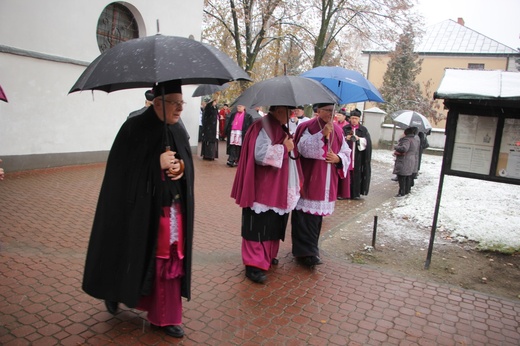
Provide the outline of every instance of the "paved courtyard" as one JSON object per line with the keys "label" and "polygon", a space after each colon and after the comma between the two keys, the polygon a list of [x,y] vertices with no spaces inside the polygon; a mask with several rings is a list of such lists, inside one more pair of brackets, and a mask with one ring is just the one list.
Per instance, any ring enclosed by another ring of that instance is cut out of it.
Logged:
{"label": "paved courtyard", "polygon": [[[192,300],[184,303],[184,328],[187,335],[182,339],[171,338],[149,324],[142,312],[124,307],[115,317],[105,310],[103,302],[86,295],[80,288],[88,239],[105,165],[99,164],[49,169],[8,174],[0,185],[0,345],[164,345],[168,344],[203,345],[520,345],[520,303],[456,287],[429,282],[354,264],[323,254],[324,264],[311,271],[296,264],[290,253],[290,226],[286,242],[281,245],[279,265],[268,273],[268,281],[263,285],[254,284],[245,278],[240,252],[240,209],[229,196],[235,170],[226,166],[225,148],[221,142],[220,159],[211,162],[195,157],[196,176],[195,245]],[[395,194],[394,188],[388,188],[389,177],[383,166],[373,166],[374,178],[370,196],[360,201],[338,201],[335,214],[324,219],[324,231],[345,224],[348,231],[348,219],[375,208]]]}

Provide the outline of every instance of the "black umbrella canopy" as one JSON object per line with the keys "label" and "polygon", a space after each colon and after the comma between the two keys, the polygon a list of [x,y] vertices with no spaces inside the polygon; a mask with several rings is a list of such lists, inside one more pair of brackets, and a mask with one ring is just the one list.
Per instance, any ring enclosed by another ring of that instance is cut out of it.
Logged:
{"label": "black umbrella canopy", "polygon": [[307,78],[295,76],[280,76],[256,83],[244,91],[235,101],[232,105],[243,105],[248,107],[280,105],[296,107],[301,105],[319,103],[338,103],[338,98],[334,93],[317,81]]}
{"label": "black umbrella canopy", "polygon": [[229,87],[229,83],[227,83],[222,85],[208,84],[203,84],[198,86],[195,90],[192,95],[192,97],[202,96],[211,95],[215,93],[216,92],[221,91]]}
{"label": "black umbrella canopy", "polygon": [[246,72],[242,69],[228,56],[216,48],[204,43],[187,38],[157,34],[157,35],[139,38],[120,43],[101,54],[85,70],[68,93],[84,90],[101,90],[107,92],[135,88],[151,88],[155,83],[173,80],[180,80],[182,84],[215,84],[220,85],[233,80],[251,80]]}

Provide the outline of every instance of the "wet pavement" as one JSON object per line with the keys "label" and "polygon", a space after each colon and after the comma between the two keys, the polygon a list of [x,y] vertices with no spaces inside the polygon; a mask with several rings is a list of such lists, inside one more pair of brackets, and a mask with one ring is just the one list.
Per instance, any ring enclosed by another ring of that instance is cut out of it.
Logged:
{"label": "wet pavement", "polygon": [[[451,286],[435,283],[346,262],[323,253],[324,264],[311,271],[296,264],[290,253],[290,227],[280,250],[280,264],[268,272],[268,281],[262,285],[251,283],[245,276],[240,254],[240,209],[229,196],[236,168],[226,167],[225,147],[221,143],[219,160],[205,161],[195,156],[196,178],[196,211],[192,300],[184,303],[184,327],[186,335],[182,340],[169,337],[146,321],[145,313],[124,307],[115,317],[106,312],[103,302],[86,295],[81,289],[82,274],[88,239],[105,165],[98,164],[13,173],[0,183],[0,345],[161,345],[172,344],[195,345],[520,345],[520,302]],[[376,208],[395,194],[394,188],[388,188],[388,167],[374,164],[371,194],[362,201],[338,201],[334,215],[324,219],[322,237],[340,225],[348,230],[348,222],[356,216]]]}

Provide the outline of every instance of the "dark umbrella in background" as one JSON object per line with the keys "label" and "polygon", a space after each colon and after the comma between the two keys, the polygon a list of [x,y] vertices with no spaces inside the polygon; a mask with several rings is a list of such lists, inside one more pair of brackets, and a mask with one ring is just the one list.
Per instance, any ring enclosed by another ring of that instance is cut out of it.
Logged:
{"label": "dark umbrella in background", "polygon": [[228,88],[230,84],[226,83],[222,85],[208,84],[202,84],[198,86],[195,90],[192,95],[192,97],[205,96],[214,94],[216,92],[224,90]]}
{"label": "dark umbrella in background", "polygon": [[6,102],[8,102],[7,98],[1,86],[0,87],[0,100]]}
{"label": "dark umbrella in background", "polygon": [[228,56],[216,48],[204,43],[187,38],[157,34],[157,35],[129,40],[118,44],[104,52],[93,61],[81,75],[68,93],[85,90],[101,90],[107,92],[135,88],[152,88],[156,83],[174,80],[178,80],[183,84],[215,84],[220,85],[233,80],[251,80],[246,72],[242,69]]}
{"label": "dark umbrella in background", "polygon": [[338,97],[326,87],[319,83],[311,79],[295,76],[281,76],[265,80],[254,84],[243,92],[234,102],[233,105],[241,104],[249,108],[254,108],[257,106],[263,106],[280,105],[295,107],[306,104],[323,103],[338,103]]}
{"label": "dark umbrella in background", "polygon": [[430,123],[426,117],[419,113],[411,110],[400,110],[391,114],[390,116],[395,124],[399,127],[405,129],[409,127],[417,127],[419,131],[423,132],[427,132],[433,128]]}
{"label": "dark umbrella in background", "polygon": [[374,85],[369,81],[360,73],[356,71],[346,69],[341,67],[319,66],[301,74],[300,76],[313,79],[318,81],[335,93],[340,99],[340,104],[345,104],[368,101],[377,102],[385,102],[382,96]]}

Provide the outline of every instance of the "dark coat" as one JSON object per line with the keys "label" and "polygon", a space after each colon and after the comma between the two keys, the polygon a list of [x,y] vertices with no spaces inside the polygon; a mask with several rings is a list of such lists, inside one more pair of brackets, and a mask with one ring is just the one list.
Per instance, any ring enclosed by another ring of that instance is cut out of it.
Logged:
{"label": "dark coat", "polygon": [[[367,128],[359,124],[359,128],[356,131],[356,137],[365,138],[367,142],[365,150],[361,151],[358,149],[357,142],[348,141],[350,149],[355,150],[354,156],[353,168],[353,173],[351,177],[351,197],[358,197],[361,195],[368,195],[371,178],[371,168],[372,146],[371,138]],[[344,136],[348,135],[352,130],[351,125],[343,126]]]}
{"label": "dark coat", "polygon": [[202,140],[208,142],[218,142],[217,133],[217,125],[219,118],[218,112],[218,108],[211,103],[213,102],[209,102],[206,106],[203,111],[202,120]]}
{"label": "dark coat", "polygon": [[218,108],[212,104],[214,102],[209,102],[204,109],[202,117],[202,135],[201,156],[205,158],[213,159],[218,158],[218,145],[217,128],[219,119]]}
{"label": "dark coat", "polygon": [[[159,217],[164,203],[162,199],[171,182],[168,178],[165,183],[161,178],[162,173],[158,156],[165,150],[165,124],[157,118],[152,106],[147,111],[126,121],[122,126],[111,148],[101,189],[88,248],[83,280],[83,290],[91,296],[106,300],[121,302],[130,307],[136,307],[141,296],[149,294],[153,280]],[[179,124],[169,126],[172,148],[185,163],[184,176],[176,183],[180,186],[182,198],[182,208],[185,217],[184,244],[185,255],[184,262],[185,275],[182,281],[182,295],[190,300],[194,209],[194,175],[191,151],[186,133]]]}

